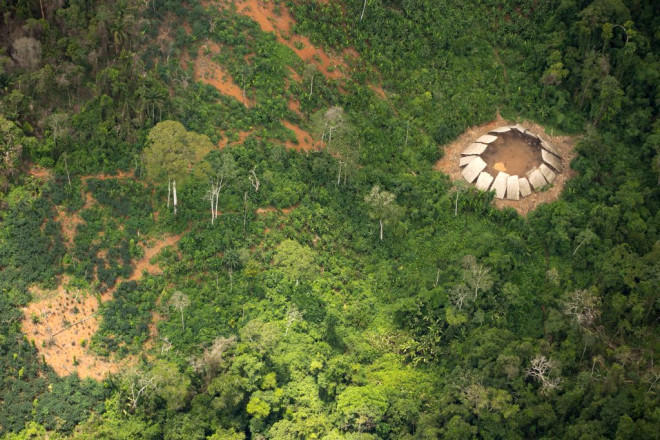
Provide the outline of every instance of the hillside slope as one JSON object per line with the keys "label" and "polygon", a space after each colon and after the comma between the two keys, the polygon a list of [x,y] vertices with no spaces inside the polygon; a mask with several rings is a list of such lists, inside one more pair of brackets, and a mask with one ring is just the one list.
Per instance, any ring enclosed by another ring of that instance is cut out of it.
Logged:
{"label": "hillside slope", "polygon": [[[9,439],[392,439],[479,438],[654,439],[660,422],[658,402],[658,287],[660,283],[660,130],[657,99],[660,83],[660,8],[652,2],[620,0],[566,1],[266,1],[70,0],[66,2],[5,2],[0,30],[0,436]],[[501,120],[523,123],[564,143],[568,167],[559,185],[541,191],[533,204],[493,201],[493,195],[465,185],[453,168],[464,140]]]}

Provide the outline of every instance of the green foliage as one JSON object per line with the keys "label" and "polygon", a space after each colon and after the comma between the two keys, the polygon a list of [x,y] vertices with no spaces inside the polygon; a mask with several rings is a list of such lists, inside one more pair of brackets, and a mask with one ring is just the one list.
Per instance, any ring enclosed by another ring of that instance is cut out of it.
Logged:
{"label": "green foliage", "polygon": [[282,268],[287,278],[298,283],[301,279],[306,280],[312,277],[315,271],[314,258],[314,252],[308,247],[304,246],[297,242],[289,239],[282,242],[277,246],[273,261],[274,265]]}
{"label": "green foliage", "polygon": [[76,376],[70,376],[49,386],[49,392],[36,399],[33,404],[36,421],[42,424],[48,431],[65,432],[70,432],[80,423],[84,421],[89,417],[90,411],[97,413],[103,411],[103,401],[107,392],[101,384],[89,379],[82,381]]}
{"label": "green foliage", "polygon": [[[191,1],[68,2],[61,5],[13,2],[5,19],[30,37],[2,43],[11,59],[0,55],[0,104],[5,150],[21,145],[31,160],[56,167],[55,177],[46,185],[14,172],[7,180],[0,231],[0,360],[2,369],[0,427],[22,437],[67,434],[77,425],[73,438],[297,439],[526,438],[655,438],[658,424],[657,345],[659,229],[657,92],[658,88],[657,15],[651,3],[612,0],[524,2],[397,1],[287,2],[297,21],[293,29],[329,51],[351,47],[360,55],[346,67],[343,80],[333,82],[236,9]],[[445,144],[469,127],[492,119],[498,110],[511,119],[526,117],[567,132],[583,132],[572,167],[576,172],[557,201],[539,206],[525,218],[492,206],[493,195],[468,188],[456,199],[449,179],[431,168]],[[53,283],[63,270],[108,288],[130,275],[144,239],[156,241],[163,231],[182,233],[179,244],[159,257],[162,275],[120,284],[102,311],[102,322],[92,344],[103,354],[149,351],[131,373],[107,381],[105,387],[49,374],[18,326],[30,283]],[[191,64],[181,67],[208,40],[220,45],[212,56],[244,91],[249,106],[192,80]],[[328,145],[327,151],[298,154],[280,145],[292,139],[282,120],[308,128]],[[63,245],[52,204],[73,214],[83,206],[82,190],[89,190],[98,204],[82,210],[71,250]],[[165,211],[164,179],[176,176],[182,209],[176,218]],[[119,168],[135,167],[136,179],[80,179],[82,171]],[[208,223],[209,178],[212,190],[222,181],[213,224]],[[252,133],[241,143],[207,154],[220,139],[237,140],[239,131]],[[154,309],[160,317],[158,338],[145,345]],[[372,239],[376,224],[388,226],[382,243]],[[383,85],[386,100],[372,92],[371,85]],[[292,97],[300,103],[300,115],[287,107]],[[135,385],[147,390],[135,406]],[[159,185],[154,190],[141,182],[145,176]]]}
{"label": "green foliage", "polygon": [[7,207],[2,216],[3,226],[0,230],[0,290],[10,295],[19,295],[24,299],[12,298],[22,304],[26,298],[24,292],[29,284],[36,283],[52,282],[54,277],[61,272],[60,260],[65,252],[58,225],[54,220],[53,206],[45,196],[38,184],[32,183],[25,186],[13,189],[7,196]]}
{"label": "green foliage", "polygon": [[151,372],[155,379],[155,384],[156,394],[166,402],[166,409],[173,412],[182,408],[188,399],[188,391],[191,381],[186,375],[179,372],[179,368],[175,364],[164,361],[159,361],[154,366]]}
{"label": "green foliage", "polygon": [[32,149],[35,143],[35,139],[24,135],[16,124],[6,118],[0,113],[0,155],[3,159],[0,165],[0,191],[5,192],[7,189],[11,180],[15,178],[19,172],[20,160],[24,150]]}
{"label": "green foliage", "polygon": [[142,234],[148,234],[153,225],[150,189],[141,184],[130,179],[87,179],[86,185],[88,189],[98,203],[109,208],[112,217],[121,218],[125,233],[130,236],[134,236],[138,231]]}
{"label": "green foliage", "polygon": [[163,285],[156,280],[149,279],[138,284],[134,281],[121,282],[113,294],[113,299],[103,304],[101,310],[103,318],[99,329],[92,339],[92,346],[99,352],[105,354],[116,351],[122,352],[139,350],[149,336],[149,328],[152,318],[152,313],[158,293]]}
{"label": "green foliage", "polygon": [[212,145],[208,137],[192,132],[187,132],[181,123],[174,121],[165,121],[157,123],[150,131],[147,140],[148,144],[144,152],[144,160],[147,177],[154,181],[161,181],[165,179],[182,179],[196,163],[200,161],[211,149]]}

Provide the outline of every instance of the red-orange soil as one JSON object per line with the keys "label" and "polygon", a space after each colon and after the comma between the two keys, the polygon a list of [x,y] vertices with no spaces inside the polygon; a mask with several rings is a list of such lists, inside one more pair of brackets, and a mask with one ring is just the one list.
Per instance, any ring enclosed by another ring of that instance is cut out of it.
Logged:
{"label": "red-orange soil", "polygon": [[219,65],[211,60],[212,56],[216,54],[220,51],[220,47],[215,43],[209,41],[200,47],[197,58],[195,59],[194,78],[199,81],[203,82],[212,86],[225,95],[233,97],[240,102],[247,106],[250,104],[249,100],[243,96],[243,90],[236,84],[228,73]]}
{"label": "red-orange soil", "polygon": [[[100,305],[96,295],[91,292],[82,292],[75,288],[68,288],[68,278],[63,277],[58,287],[52,290],[44,290],[34,286],[30,289],[35,300],[23,309],[24,315],[22,328],[28,339],[33,340],[38,351],[58,375],[67,375],[75,372],[83,378],[103,379],[108,373],[116,373],[133,360],[129,358],[119,362],[98,357],[81,344],[88,343],[99,327],[99,316],[96,314]],[[135,263],[135,268],[128,280],[140,280],[145,272],[152,274],[160,273],[159,267],[149,261],[165,247],[176,244],[181,236],[170,236],[159,241],[150,247],[144,248],[144,256]],[[111,289],[100,296],[101,303],[111,299],[115,289]]]}
{"label": "red-orange soil", "polygon": [[255,212],[256,212],[257,215],[262,215],[273,212],[277,212],[279,211],[283,213],[283,214],[287,214],[291,213],[294,209],[296,209],[298,205],[297,204],[287,208],[283,208],[279,209],[272,206],[270,206],[262,208],[257,208]]}
{"label": "red-orange soil", "polygon": [[291,111],[295,112],[298,116],[302,116],[300,103],[297,100],[291,99],[288,102],[288,107]]}
{"label": "red-orange soil", "polygon": [[249,135],[253,133],[252,129],[247,131],[239,131],[238,134],[239,139],[236,141],[229,142],[228,137],[224,137],[218,142],[218,146],[221,150],[222,149],[228,146],[234,145],[241,144],[246,140]]}
{"label": "red-orange soil", "polygon": [[285,144],[286,148],[294,149],[300,151],[310,151],[321,147],[321,143],[317,142],[315,143],[311,134],[294,124],[284,120],[281,120],[282,124],[287,128],[291,130],[295,133],[297,140],[297,144],[288,140]]}
{"label": "red-orange soil", "polygon": [[238,13],[248,16],[258,23],[263,31],[274,33],[278,41],[291,49],[304,61],[312,64],[329,79],[341,79],[344,75],[342,71],[348,69],[342,57],[328,54],[323,50],[313,45],[308,38],[297,34],[293,34],[292,29],[295,22],[287,8],[282,4],[278,5],[278,9],[276,13],[274,3],[257,0],[240,0],[235,3]]}

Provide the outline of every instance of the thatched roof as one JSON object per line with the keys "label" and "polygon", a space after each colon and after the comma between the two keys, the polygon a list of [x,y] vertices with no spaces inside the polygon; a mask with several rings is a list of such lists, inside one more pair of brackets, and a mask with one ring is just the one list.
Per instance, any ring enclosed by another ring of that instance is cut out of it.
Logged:
{"label": "thatched roof", "polygon": [[462,167],[467,165],[473,160],[480,156],[475,155],[472,155],[468,156],[464,156],[460,158],[459,163],[459,167]]}
{"label": "thatched roof", "polygon": [[561,161],[558,157],[550,153],[544,149],[542,149],[542,157],[543,161],[549,165],[557,171],[561,171],[562,168]]}
{"label": "thatched roof", "polygon": [[489,172],[482,171],[479,175],[477,181],[475,185],[477,189],[484,191],[488,191],[490,187],[490,186],[494,179],[493,176],[488,173]]}
{"label": "thatched roof", "polygon": [[529,182],[527,178],[523,177],[519,179],[519,187],[522,197],[526,197],[531,194],[532,191]]}
{"label": "thatched roof", "polygon": [[486,163],[481,157],[477,157],[473,160],[463,169],[462,174],[466,181],[472,183],[477,177],[486,167]]}
{"label": "thatched roof", "polygon": [[539,169],[534,169],[529,176],[529,180],[535,191],[539,190],[547,184],[547,182],[544,177],[542,173]]}
{"label": "thatched roof", "polygon": [[469,144],[469,146],[460,154],[464,156],[467,155],[479,155],[483,153],[486,149],[488,145],[483,143],[476,142]]}
{"label": "thatched roof", "polygon": [[545,178],[548,182],[548,183],[552,183],[555,179],[556,178],[556,174],[545,164],[541,164],[539,168],[541,172]]}
{"label": "thatched roof", "polygon": [[505,172],[499,172],[492,185],[492,189],[495,189],[496,197],[500,199],[504,199],[505,197],[507,186],[507,181],[509,177],[509,174]]}
{"label": "thatched roof", "polygon": [[493,142],[498,139],[497,136],[486,134],[484,135],[483,135],[476,140],[476,142],[487,144],[489,144]]}
{"label": "thatched roof", "polygon": [[510,200],[520,200],[519,179],[517,175],[513,175],[508,177],[507,182],[507,187],[506,198]]}
{"label": "thatched roof", "polygon": [[495,135],[509,132],[513,128],[510,126],[502,126],[489,131],[490,134],[494,134]]}

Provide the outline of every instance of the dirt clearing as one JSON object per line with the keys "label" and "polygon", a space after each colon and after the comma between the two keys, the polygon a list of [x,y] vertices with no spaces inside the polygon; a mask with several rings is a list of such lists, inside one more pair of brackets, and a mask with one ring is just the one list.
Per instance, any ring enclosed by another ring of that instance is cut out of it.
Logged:
{"label": "dirt clearing", "polygon": [[[38,351],[57,374],[61,376],[76,373],[82,378],[102,379],[109,373],[115,373],[132,361],[128,358],[118,362],[98,357],[87,348],[89,341],[99,328],[100,320],[98,310],[102,302],[112,299],[114,288],[109,290],[102,295],[82,291],[69,285],[69,280],[64,276],[58,287],[52,290],[43,290],[33,286],[30,290],[35,300],[23,309],[24,317],[21,325],[25,335],[34,342]],[[165,247],[176,244],[181,236],[169,236],[144,249],[144,256],[136,262],[134,270],[128,280],[140,280],[145,272],[152,274],[160,274],[160,268],[149,261]],[[116,286],[123,280],[118,280]]]}
{"label": "dirt clearing", "polygon": [[321,144],[317,142],[315,143],[311,134],[294,124],[284,120],[281,120],[282,124],[287,128],[291,130],[295,133],[297,139],[297,143],[289,141],[285,143],[285,146],[290,149],[294,149],[300,151],[309,151],[320,148]]}
{"label": "dirt clearing", "polygon": [[229,136],[224,136],[218,143],[219,150],[232,145],[242,144],[255,130],[249,130],[245,131],[238,131],[238,141],[229,141]]}
{"label": "dirt clearing", "polygon": [[[527,121],[523,121],[518,124],[546,140],[558,151],[564,164],[564,168],[547,190],[533,193],[519,201],[494,199],[495,206],[499,208],[510,207],[522,215],[526,215],[540,204],[550,202],[558,198],[567,180],[574,176],[575,172],[568,166],[575,156],[574,148],[577,138],[572,136],[555,136],[552,131],[547,134],[543,126]],[[513,122],[505,120],[498,114],[495,120],[478,126],[470,127],[453,142],[442,147],[445,155],[434,165],[434,169],[446,173],[453,180],[463,180],[459,163],[462,151],[477,138],[500,126],[516,124]],[[503,168],[507,168],[506,173],[515,174],[514,170],[518,170],[528,163],[536,161],[536,157],[532,151],[532,156],[525,152],[520,158],[502,156],[497,153],[492,163],[483,156],[496,175]],[[514,141],[511,146],[511,151],[514,152],[525,145]]]}
{"label": "dirt clearing", "polygon": [[488,149],[481,155],[482,159],[487,163],[486,171],[495,176],[500,171],[506,172],[510,175],[524,176],[530,170],[538,166],[542,163],[541,148],[533,143],[529,137],[512,130],[507,133],[499,134],[497,140],[489,145]]}

